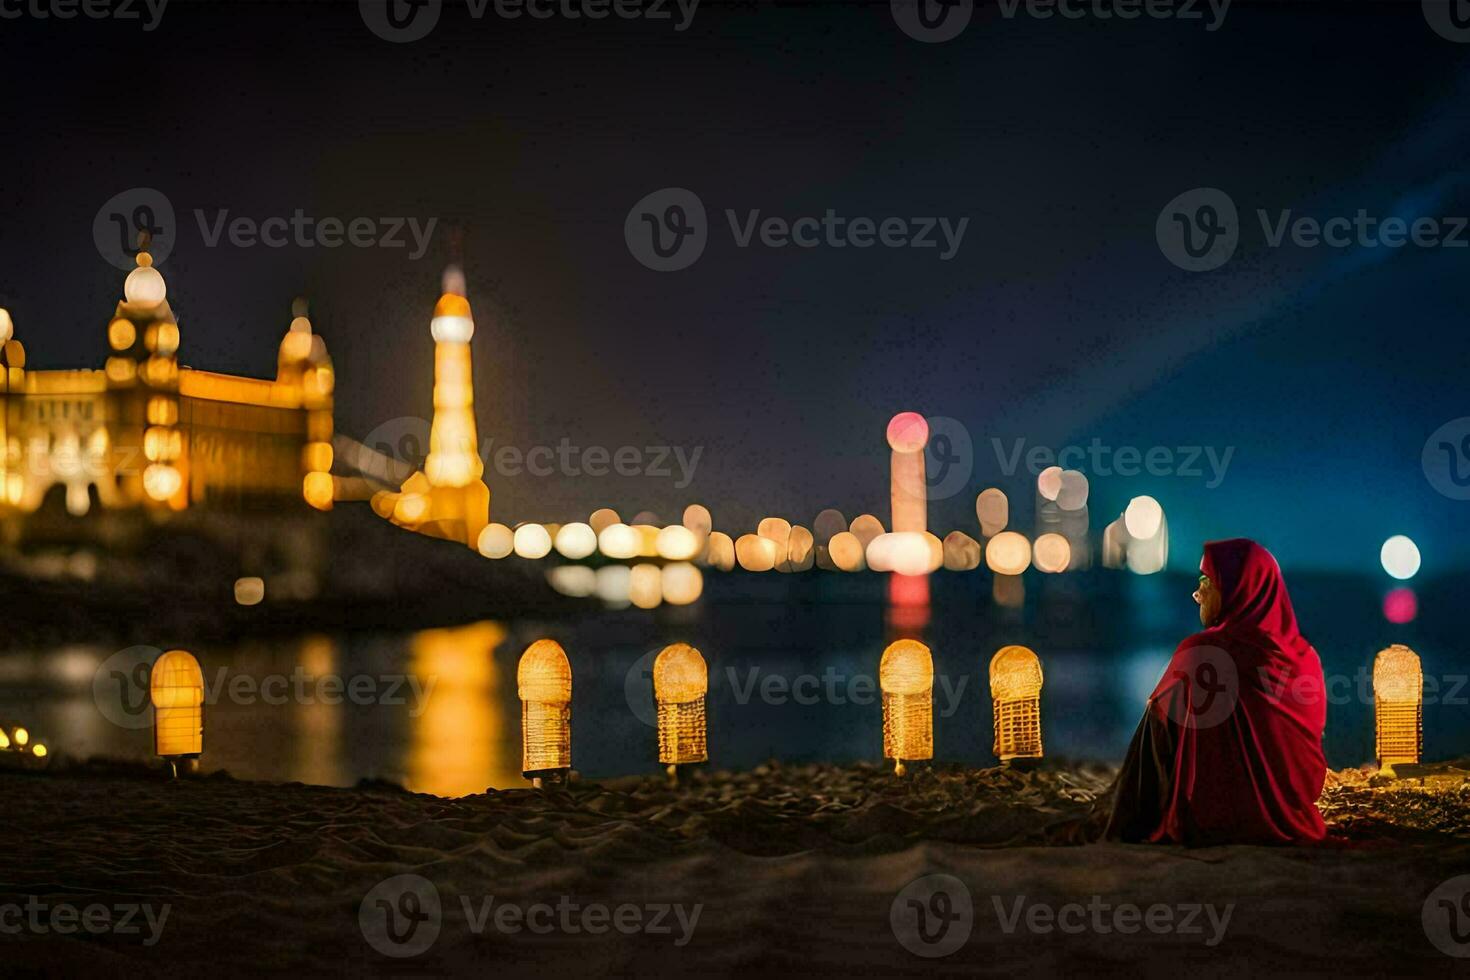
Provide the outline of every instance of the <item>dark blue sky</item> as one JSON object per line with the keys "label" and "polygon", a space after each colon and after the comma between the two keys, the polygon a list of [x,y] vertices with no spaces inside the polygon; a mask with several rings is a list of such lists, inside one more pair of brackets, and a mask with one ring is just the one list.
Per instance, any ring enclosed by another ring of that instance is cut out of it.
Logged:
{"label": "dark blue sky", "polygon": [[[720,526],[743,530],[768,512],[807,522],[823,506],[886,514],[886,419],[903,408],[959,420],[975,445],[971,480],[932,509],[937,529],[973,526],[973,495],[988,482],[1010,491],[1029,529],[1029,475],[1001,473],[992,444],[1234,448],[1224,478],[1092,476],[1095,529],[1141,492],[1165,503],[1181,565],[1206,537],[1248,535],[1265,540],[1287,563],[1377,572],[1377,546],[1392,532],[1414,536],[1430,573],[1470,563],[1470,505],[1436,493],[1419,466],[1423,443],[1440,424],[1469,414],[1466,249],[1269,247],[1255,210],[1315,217],[1470,215],[1470,48],[1432,33],[1415,3],[1235,3],[1219,31],[1181,22],[1005,19],[988,3],[955,41],[923,45],[898,31],[885,4],[702,5],[689,31],[653,23],[473,20],[452,0],[428,39],[396,46],[371,35],[353,3],[207,5],[174,0],[156,31],[110,22],[0,22],[0,74],[9,110],[0,170],[0,292],[37,367],[100,363],[122,274],[99,258],[91,226],[104,201],[134,186],[162,190],[177,215],[173,252],[162,265],[182,328],[185,363],[267,375],[295,293],[307,291],[340,373],[338,427],[357,436],[430,407],[432,349],[427,325],[453,226],[459,226],[478,330],[474,342],[481,435],[500,445],[703,446],[691,485],[676,489],[674,477],[585,478],[489,475],[496,519],[571,520],[602,504],[674,516],[691,499],[709,503]],[[844,216],[969,218],[959,253],[943,262],[933,249],[738,248],[723,213],[819,217],[829,208]],[[438,232],[417,262],[402,249],[207,246],[194,212],[266,219],[302,209],[311,216],[438,218]],[[1221,269],[1193,274],[1169,264],[1154,237],[1164,203],[1194,187],[1222,188],[1240,209],[1240,248]],[[632,204],[664,186],[692,189],[709,212],[709,246],[681,272],[650,272],[631,257],[622,230]]]}

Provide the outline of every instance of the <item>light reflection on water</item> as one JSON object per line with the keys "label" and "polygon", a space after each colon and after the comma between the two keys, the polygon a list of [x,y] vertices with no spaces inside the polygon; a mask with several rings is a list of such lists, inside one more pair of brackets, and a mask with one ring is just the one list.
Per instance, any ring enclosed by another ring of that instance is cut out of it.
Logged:
{"label": "light reflection on water", "polygon": [[[346,786],[371,777],[396,782],[416,791],[452,796],[526,784],[521,777],[515,659],[530,641],[548,635],[564,644],[574,666],[573,760],[587,778],[656,772],[655,735],[628,700],[652,697],[648,678],[627,676],[646,655],[677,639],[698,645],[708,661],[711,764],[741,770],[769,760],[846,762],[880,757],[881,710],[870,686],[891,622],[880,598],[839,582],[798,602],[786,593],[751,596],[764,582],[692,608],[652,617],[634,611],[593,613],[570,623],[482,623],[404,633],[315,634],[197,647],[207,687],[204,770],[226,769],[238,777]],[[1118,762],[1177,639],[1195,628],[1187,576],[1170,583],[1125,578],[1119,594],[1099,596],[1060,576],[1029,591],[1027,610],[995,610],[958,580],[935,580],[933,614],[922,632],[954,697],[936,685],[936,757],[977,767],[993,765],[986,662],[998,646],[1021,641],[1041,654],[1046,675],[1041,705],[1047,755]],[[108,720],[94,699],[94,680],[112,648],[68,646],[0,651],[0,722],[23,722],[58,753],[152,759],[151,729],[121,727]],[[1417,636],[1384,625],[1373,602],[1344,602],[1341,587],[1298,592],[1329,674],[1351,675],[1390,639],[1410,642],[1424,658],[1426,676],[1463,675],[1451,625]],[[1333,766],[1358,765],[1372,754],[1372,700],[1330,704],[1326,749]],[[1426,757],[1444,759],[1463,752],[1470,729],[1463,706],[1425,703]],[[768,698],[762,685],[772,676],[781,679],[786,694]],[[122,694],[104,671],[99,690],[116,699]],[[1341,612],[1360,605],[1367,611],[1358,617]],[[802,697],[791,685],[809,677]]]}

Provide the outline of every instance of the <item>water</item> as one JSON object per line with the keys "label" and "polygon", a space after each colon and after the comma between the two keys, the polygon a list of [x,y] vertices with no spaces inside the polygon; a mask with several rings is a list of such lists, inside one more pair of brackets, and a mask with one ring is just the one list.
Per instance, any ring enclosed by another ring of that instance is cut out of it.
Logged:
{"label": "water", "polygon": [[[881,712],[874,675],[894,618],[921,629],[935,656],[935,750],[938,759],[977,766],[994,765],[987,660],[1002,645],[1021,642],[1039,652],[1046,674],[1041,713],[1048,756],[1113,761],[1120,760],[1143,705],[1178,639],[1196,628],[1189,577],[1094,573],[1027,577],[1023,607],[997,608],[984,575],[936,575],[928,610],[891,606],[879,575],[711,575],[705,599],[696,607],[592,612],[573,621],[482,622],[418,631],[317,633],[196,648],[207,682],[204,770],[225,769],[242,778],[342,785],[380,777],[422,792],[451,796],[526,784],[521,777],[516,659],[530,641],[549,635],[565,645],[574,668],[573,760],[588,778],[657,771],[649,673],[653,655],[666,643],[682,639],[699,647],[709,663],[709,741],[714,765],[744,769],[770,759],[845,762],[881,758]],[[1439,582],[1420,590],[1421,619],[1405,627],[1383,621],[1378,587],[1368,580],[1299,576],[1292,583],[1299,614],[1331,679],[1326,751],[1332,766],[1358,765],[1373,755],[1371,686],[1367,672],[1375,652],[1390,642],[1407,642],[1422,656],[1426,677],[1425,756],[1450,758],[1470,750],[1469,658],[1454,631],[1458,582]],[[0,656],[0,721],[25,724],[57,753],[151,759],[150,712],[127,670],[112,672],[134,655],[98,643],[37,649],[13,642]]]}

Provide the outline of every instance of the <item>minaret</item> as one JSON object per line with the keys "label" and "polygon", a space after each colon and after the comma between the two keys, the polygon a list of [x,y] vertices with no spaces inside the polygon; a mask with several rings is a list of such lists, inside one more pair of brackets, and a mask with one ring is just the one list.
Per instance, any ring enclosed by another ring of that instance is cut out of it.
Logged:
{"label": "minaret", "polygon": [[465,296],[465,279],[458,266],[451,266],[444,272],[443,292],[435,307],[430,329],[435,343],[435,377],[429,451],[424,470],[410,476],[393,502],[392,519],[402,526],[476,547],[480,532],[488,524],[490,492],[483,479],[473,407],[473,388],[470,340],[475,330],[470,306]]}

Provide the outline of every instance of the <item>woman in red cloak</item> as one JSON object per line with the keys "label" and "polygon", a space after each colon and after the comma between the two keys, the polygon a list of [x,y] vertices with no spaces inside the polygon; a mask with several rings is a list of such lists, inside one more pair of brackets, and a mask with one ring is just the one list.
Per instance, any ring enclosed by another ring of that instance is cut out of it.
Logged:
{"label": "woman in red cloak", "polygon": [[1302,843],[1323,840],[1326,828],[1316,806],[1327,770],[1321,744],[1325,720],[1325,688],[1318,654],[1300,632],[1278,563],[1265,548],[1245,538],[1206,543],[1196,599],[1204,629],[1181,643],[1152,694],[1117,781],[1107,836],[1114,839],[1199,845],[1217,843]]}

